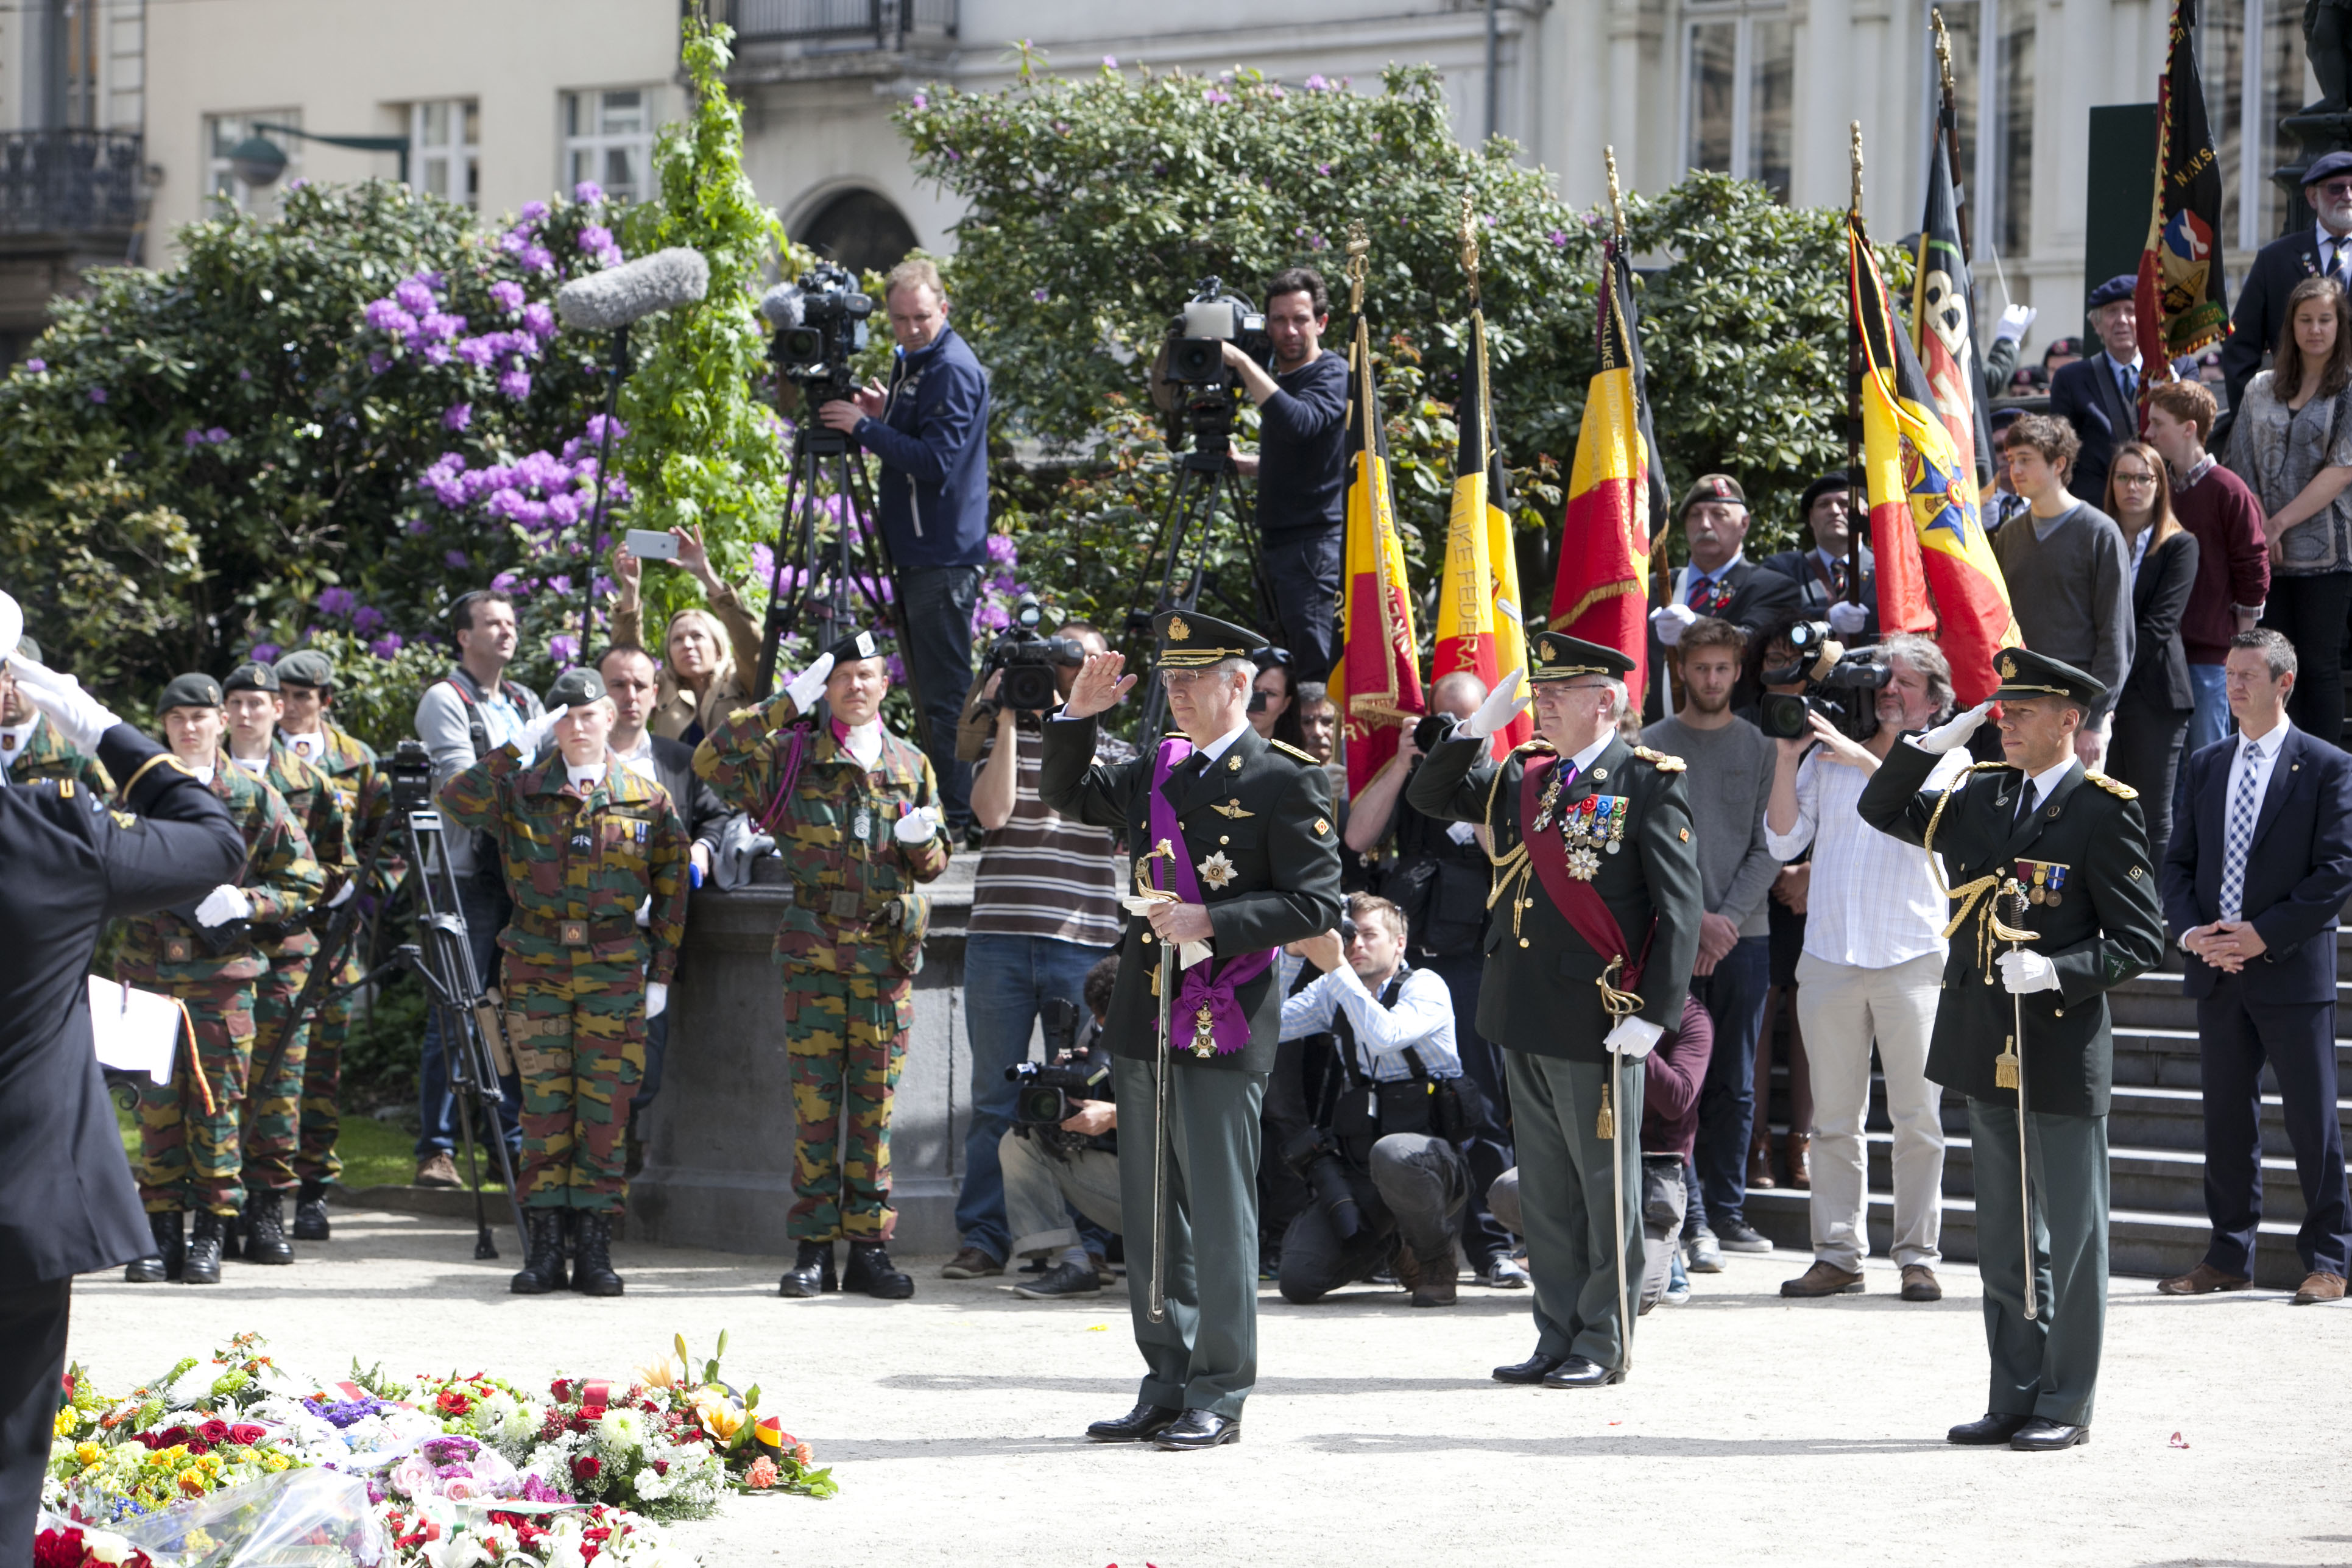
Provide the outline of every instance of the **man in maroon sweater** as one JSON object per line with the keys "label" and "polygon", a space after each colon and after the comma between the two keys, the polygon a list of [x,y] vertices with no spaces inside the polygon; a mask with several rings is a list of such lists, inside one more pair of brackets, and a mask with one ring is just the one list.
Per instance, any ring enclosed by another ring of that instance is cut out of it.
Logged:
{"label": "man in maroon sweater", "polygon": [[2219,464],[2204,448],[2216,417],[2216,404],[2209,389],[2195,382],[2170,382],[2151,390],[2146,433],[2171,472],[2171,510],[2199,544],[2198,570],[2179,626],[2194,694],[2194,711],[2185,748],[2189,754],[2227,737],[2231,725],[2222,671],[2231,638],[2260,620],[2269,584],[2269,563],[2263,512],[2258,500],[2237,476]]}

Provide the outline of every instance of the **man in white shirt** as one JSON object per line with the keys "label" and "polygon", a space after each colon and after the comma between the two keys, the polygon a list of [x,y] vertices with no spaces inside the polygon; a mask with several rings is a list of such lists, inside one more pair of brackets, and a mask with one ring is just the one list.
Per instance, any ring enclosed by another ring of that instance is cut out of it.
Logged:
{"label": "man in white shirt", "polygon": [[[1785,861],[1812,845],[1808,917],[1796,1000],[1815,1094],[1810,1205],[1815,1261],[1805,1274],[1782,1285],[1786,1297],[1816,1297],[1863,1292],[1862,1261],[1869,1250],[1865,1138],[1874,1039],[1883,1064],[1894,1137],[1894,1258],[1902,1269],[1904,1300],[1936,1301],[1945,1139],[1940,1120],[1941,1089],[1924,1075],[1944,970],[1946,903],[1927,852],[1869,827],[1854,809],[1864,785],[1904,732],[1922,729],[1948,711],[1953,700],[1949,667],[1939,648],[1924,637],[1899,634],[1884,643],[1891,675],[1876,700],[1877,730],[1867,742],[1855,742],[1815,714],[1813,741],[1781,741],[1766,823],[1769,850]],[[1928,786],[1941,788],[1965,770],[1969,758],[1958,749],[1943,757]]]}

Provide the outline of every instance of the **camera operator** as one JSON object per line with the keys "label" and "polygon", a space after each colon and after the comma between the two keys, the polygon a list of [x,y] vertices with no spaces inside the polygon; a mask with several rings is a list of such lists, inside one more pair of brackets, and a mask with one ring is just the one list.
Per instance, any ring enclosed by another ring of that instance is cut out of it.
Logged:
{"label": "camera operator", "polygon": [[928,745],[950,837],[961,843],[970,823],[971,769],[955,757],[954,731],[962,695],[971,678],[971,620],[986,556],[989,495],[986,459],[990,404],[988,374],[948,321],[949,305],[933,263],[912,258],[895,266],[886,279],[886,304],[898,348],[889,384],[871,383],[852,399],[824,403],[817,417],[880,458],[882,467],[876,521],[889,551],[909,642],[904,655],[929,719]]}
{"label": "camera operator", "polygon": [[1274,594],[1280,641],[1296,654],[1290,676],[1295,680],[1324,680],[1337,657],[1335,617],[1341,580],[1348,372],[1342,356],[1323,352],[1318,342],[1329,321],[1326,280],[1311,268],[1292,268],[1277,273],[1266,283],[1265,326],[1273,347],[1272,369],[1258,364],[1237,341],[1226,340],[1222,353],[1260,413],[1259,452],[1234,458],[1240,472],[1258,479],[1256,502],[1264,569]]}
{"label": "camera operator", "polygon": [[[981,760],[971,795],[974,816],[984,834],[967,930],[964,1005],[971,1052],[972,1110],[956,1217],[960,1248],[940,1272],[945,1279],[974,1279],[1002,1274],[1021,1230],[1012,1220],[998,1152],[1012,1122],[1015,1094],[1005,1070],[1026,1058],[1033,1026],[1054,997],[1076,1004],[1087,977],[1117,945],[1121,933],[1120,862],[1111,833],[1062,817],[1038,796],[1044,714],[1067,696],[1085,658],[1109,651],[1102,632],[1083,622],[1065,623],[1052,642],[1035,636],[1034,601],[1022,602],[1014,630],[990,650],[990,668],[970,704],[960,755]],[[1131,761],[1134,749],[1115,737],[1099,736],[1094,762],[1108,765]]]}
{"label": "camera operator", "polygon": [[[1915,635],[1896,635],[1878,645],[1889,674],[1874,699],[1875,731],[1865,742],[1853,741],[1818,711],[1810,715],[1811,736],[1780,740],[1766,818],[1768,848],[1784,861],[1812,846],[1802,953],[1796,965],[1796,1004],[1815,1099],[1810,1203],[1814,1263],[1803,1276],[1782,1284],[1784,1296],[1818,1297],[1863,1291],[1862,1260],[1868,1251],[1865,1117],[1868,1112],[1873,1041],[1882,1063],[1894,1141],[1894,1260],[1901,1267],[1904,1300],[1939,1300],[1940,1184],[1945,1153],[1938,1087],[1924,1076],[1943,979],[1947,907],[1927,852],[1870,827],[1856,811],[1863,787],[1905,731],[1922,730],[1949,711],[1953,694],[1948,663],[1934,643]],[[1942,757],[1924,788],[1947,788],[1969,765],[1964,748]]]}
{"label": "camera operator", "polygon": [[[1376,1269],[1394,1246],[1397,1269],[1417,1309],[1452,1306],[1456,1300],[1455,1228],[1469,1194],[1470,1173],[1454,1142],[1465,1121],[1482,1120],[1456,1055],[1454,1003],[1442,978],[1404,963],[1405,921],[1395,904],[1367,894],[1348,900],[1352,933],[1326,932],[1294,942],[1286,950],[1326,973],[1283,1005],[1282,1035],[1286,1040],[1330,1029],[1339,1038],[1339,1081],[1327,1112],[1284,1152],[1317,1199],[1293,1220],[1283,1240],[1279,1287],[1286,1300],[1307,1303]],[[1344,1177],[1344,1191],[1332,1191],[1334,1177]]]}
{"label": "camera operator", "polygon": [[[1070,1041],[1050,1058],[1048,1071],[1057,1078],[1066,1115],[1051,1123],[1017,1119],[1001,1134],[999,1153],[1004,1204],[1012,1228],[1012,1253],[1021,1257],[1060,1256],[1041,1279],[1016,1286],[1016,1294],[1039,1300],[1099,1293],[1108,1281],[1107,1267],[1067,1222],[1067,1207],[1115,1235],[1123,1226],[1118,1169],[1117,1110],[1110,1051],[1102,1036],[1119,965],[1115,952],[1099,959],[1086,974],[1082,991],[1090,1020],[1085,1035]],[[1029,1064],[1020,1063],[1034,1083],[1046,1078]],[[1088,1093],[1076,1093],[1071,1083],[1083,1085]],[[1074,1024],[1076,1010],[1063,1004]]]}

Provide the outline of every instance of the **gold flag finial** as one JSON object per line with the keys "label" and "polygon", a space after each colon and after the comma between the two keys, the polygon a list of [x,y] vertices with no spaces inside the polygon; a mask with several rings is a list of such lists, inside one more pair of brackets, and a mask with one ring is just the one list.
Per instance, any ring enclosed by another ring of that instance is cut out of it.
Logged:
{"label": "gold flag finial", "polygon": [[1614,237],[1622,243],[1625,231],[1625,214],[1619,175],[1612,145],[1603,145]]}
{"label": "gold flag finial", "polygon": [[1955,90],[1950,40],[1939,7],[1931,7],[1931,24],[1942,91],[1948,98]]}
{"label": "gold flag finial", "polygon": [[1850,211],[1857,218],[1861,216],[1864,193],[1863,176],[1864,160],[1862,142],[1862,130],[1859,119],[1850,122],[1852,182],[1851,188]]}
{"label": "gold flag finial", "polygon": [[1473,191],[1466,185],[1462,193],[1459,235],[1461,262],[1467,279],[1469,298],[1474,309],[1479,302],[1479,254]]}
{"label": "gold flag finial", "polygon": [[1369,232],[1362,219],[1351,219],[1349,226],[1346,247],[1349,258],[1346,270],[1350,287],[1349,308],[1351,315],[1360,314],[1361,300],[1369,271]]}

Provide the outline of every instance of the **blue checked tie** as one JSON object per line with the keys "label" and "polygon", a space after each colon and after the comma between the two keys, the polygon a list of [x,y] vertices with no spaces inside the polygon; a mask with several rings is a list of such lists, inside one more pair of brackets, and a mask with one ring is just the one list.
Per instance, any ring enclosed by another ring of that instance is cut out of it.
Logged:
{"label": "blue checked tie", "polygon": [[2245,872],[2257,816],[2256,763],[2261,753],[2259,748],[2249,742],[2244,748],[2239,785],[2232,799],[2225,833],[2224,859],[2220,889],[2219,915],[2224,921],[2240,920]]}

